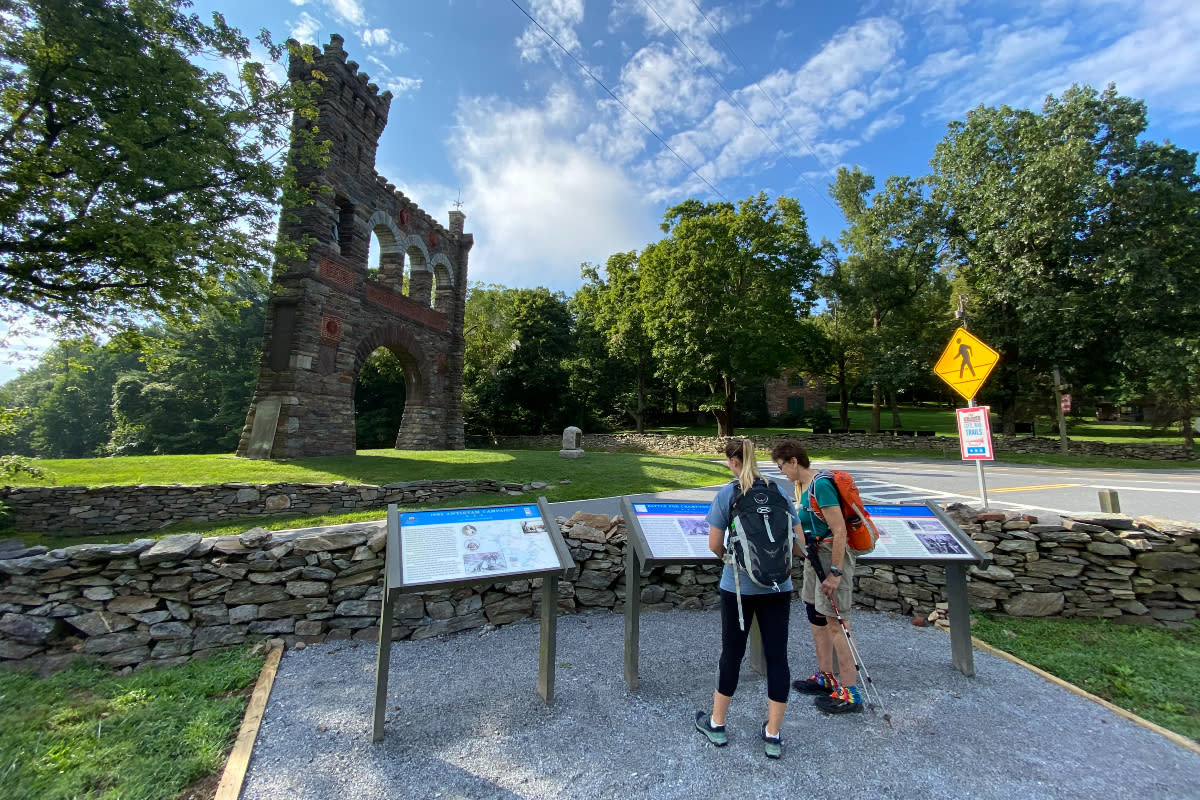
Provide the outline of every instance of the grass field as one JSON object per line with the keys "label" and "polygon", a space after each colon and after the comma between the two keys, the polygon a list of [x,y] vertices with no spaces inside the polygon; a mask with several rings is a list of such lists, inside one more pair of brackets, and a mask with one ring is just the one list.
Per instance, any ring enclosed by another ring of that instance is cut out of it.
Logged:
{"label": "grass field", "polygon": [[78,661],[70,668],[46,678],[8,670],[0,671],[0,798],[30,800],[127,800],[171,800],[197,781],[220,771],[239,728],[246,700],[242,693],[257,677],[264,659],[243,648],[170,669],[146,669],[127,676],[118,676],[109,668]]}
{"label": "grass field", "polygon": [[973,619],[973,634],[988,643],[1142,717],[1200,742],[1200,632],[1200,622],[1194,622],[1188,630],[1116,625],[1104,620],[1023,619],[977,614]]}
{"label": "grass field", "polygon": [[[487,479],[525,484],[538,480],[549,485],[526,497],[545,495],[550,502],[556,502],[710,486],[726,481],[729,474],[719,454],[666,455],[590,452],[583,459],[561,459],[555,451],[518,450],[404,451],[366,450],[352,456],[276,461],[247,460],[225,455],[156,456],[35,461],[46,473],[45,479],[18,478],[14,485],[98,486],[102,485],[252,483],[288,482],[374,484],[442,478]],[[120,542],[142,537],[188,532],[210,535],[238,534],[255,525],[272,530],[335,524],[382,518],[383,509],[338,515],[256,517],[212,523],[179,523],[154,532],[105,536],[106,541]],[[1050,455],[1004,454],[1000,461],[1100,468],[1180,469],[1180,462]],[[929,459],[960,460],[956,445],[940,451],[918,451],[891,449],[831,449],[812,453],[814,458],[835,463],[867,459]],[[92,536],[54,536],[9,530],[5,536],[19,536],[27,545],[41,544],[55,548],[95,540]],[[480,493],[421,508],[510,503],[512,496]],[[759,452],[760,459],[770,458],[768,453]]]}
{"label": "grass field", "polygon": [[[1068,435],[1070,439],[1124,443],[1135,442],[1165,444],[1181,444],[1182,436],[1175,430],[1157,430],[1146,424],[1097,422],[1093,418],[1068,416]],[[958,436],[955,410],[947,407],[913,406],[901,406],[900,411],[901,426],[894,426],[890,411],[885,408],[881,410],[880,429],[931,430],[942,436]],[[682,426],[660,426],[647,429],[650,433],[703,436],[715,436],[718,428],[713,424]],[[850,429],[870,430],[871,407],[864,405],[852,405],[849,410]],[[1057,418],[1040,417],[1033,420],[1037,434],[1043,437],[1058,438]],[[739,429],[737,433],[747,435],[770,435],[789,432],[793,430],[808,431],[809,428],[791,429],[768,427]],[[837,403],[829,403],[827,409],[837,425],[839,412]]]}

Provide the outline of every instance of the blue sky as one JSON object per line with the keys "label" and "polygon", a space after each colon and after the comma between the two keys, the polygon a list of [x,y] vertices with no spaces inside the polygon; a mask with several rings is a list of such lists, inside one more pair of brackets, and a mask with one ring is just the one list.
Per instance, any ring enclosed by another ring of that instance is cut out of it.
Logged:
{"label": "blue sky", "polygon": [[[205,16],[216,10],[249,35],[265,27],[275,37],[324,44],[334,32],[372,80],[395,95],[375,168],[442,222],[459,196],[476,244],[471,254],[470,279],[516,287],[540,285],[570,293],[580,284],[579,266],[656,240],[664,208],[688,198],[737,200],[761,191],[798,197],[808,213],[812,237],[836,239],[844,222],[826,192],[837,166],[859,165],[882,181],[890,174],[922,175],[947,123],[980,104],[1040,107],[1043,97],[1077,82],[1102,87],[1113,81],[1121,93],[1147,100],[1151,137],[1200,150],[1200,4],[1192,0],[868,0],[859,4],[785,0],[474,0],[196,0],[193,11]],[[629,108],[622,107],[522,13],[523,8]]]}

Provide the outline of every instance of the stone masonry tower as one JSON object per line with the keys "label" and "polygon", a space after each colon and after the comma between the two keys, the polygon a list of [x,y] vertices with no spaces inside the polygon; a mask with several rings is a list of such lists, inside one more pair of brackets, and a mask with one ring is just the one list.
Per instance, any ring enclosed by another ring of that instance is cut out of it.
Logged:
{"label": "stone masonry tower", "polygon": [[[293,55],[288,68],[290,81],[312,81],[315,70],[325,75],[318,103],[317,138],[331,142],[329,162],[320,168],[296,163],[301,184],[314,183],[326,190],[314,193],[312,204],[283,210],[279,235],[295,242],[306,236],[313,240],[303,261],[276,264],[266,320],[260,375],[238,448],[238,455],[253,458],[288,458],[352,454],[355,450],[355,380],[364,361],[378,346],[390,349],[403,364],[407,398],[395,445],[399,449],[462,449],[464,441],[461,398],[464,349],[463,328],[468,256],[474,237],[464,232],[465,214],[454,210],[445,228],[375,172],[376,149],[388,116],[392,94],[380,91],[345,53],[342,38],[335,34],[311,64]],[[381,255],[377,271],[367,264],[371,232],[378,237]],[[297,116],[293,128],[312,124]]]}

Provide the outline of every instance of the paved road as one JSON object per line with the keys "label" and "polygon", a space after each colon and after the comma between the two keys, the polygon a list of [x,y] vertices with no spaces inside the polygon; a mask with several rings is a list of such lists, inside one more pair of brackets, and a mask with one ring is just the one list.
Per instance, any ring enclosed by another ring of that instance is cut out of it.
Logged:
{"label": "paved road", "polygon": [[[1043,466],[986,464],[984,468],[989,507],[1000,509],[1032,509],[1056,514],[1100,510],[1098,492],[1102,489],[1117,490],[1122,511],[1134,516],[1155,515],[1187,521],[1200,521],[1200,469],[1154,470],[1084,469]],[[975,465],[956,462],[913,461],[853,461],[839,465],[852,473],[865,498],[878,502],[909,502],[917,500],[979,504],[979,488]]]}
{"label": "paved road", "polygon": [[[1135,516],[1154,515],[1185,521],[1200,521],[1200,469],[1157,470],[1071,469],[1058,467],[999,465],[984,466],[990,509],[1026,509],[1042,513],[1046,520],[1065,514],[1099,510],[1098,490],[1111,488],[1118,492],[1122,512]],[[962,502],[977,506],[980,502],[977,474],[974,464],[923,460],[887,461],[814,462],[814,467],[847,469],[853,476],[867,502],[894,503],[933,501],[939,503]],[[619,498],[599,498],[592,500],[552,504],[557,512],[567,516],[577,510],[613,514],[619,513]],[[711,502],[716,486],[635,496],[639,499],[665,499]],[[784,481],[774,465],[760,464],[764,475]]]}

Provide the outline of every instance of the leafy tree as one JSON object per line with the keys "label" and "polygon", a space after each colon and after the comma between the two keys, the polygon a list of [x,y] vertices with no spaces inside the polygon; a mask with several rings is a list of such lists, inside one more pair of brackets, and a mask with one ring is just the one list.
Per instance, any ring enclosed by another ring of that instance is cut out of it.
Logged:
{"label": "leafy tree", "polygon": [[1200,416],[1200,178],[1196,173],[1197,154],[1167,144],[1141,143],[1128,170],[1114,180],[1113,195],[1099,270],[1111,294],[1124,300],[1113,305],[1111,320],[1120,337],[1108,349],[1121,369],[1125,400],[1154,402],[1158,421],[1179,423],[1187,447],[1194,452],[1193,418]]}
{"label": "leafy tree", "polygon": [[356,417],[356,444],[358,448],[371,448],[390,447],[394,445],[402,422],[406,396],[406,387],[402,363],[391,351],[385,348],[379,348],[368,357],[359,371],[356,383],[355,403]]}
{"label": "leafy tree", "polygon": [[[1195,193],[1185,185],[1195,169],[1176,149],[1138,142],[1147,125],[1144,103],[1119,95],[1111,86],[1101,94],[1089,87],[1074,86],[1060,97],[1048,97],[1040,114],[1024,109],[979,107],[951,126],[933,158],[935,197],[942,209],[957,271],[969,292],[968,315],[972,328],[1004,355],[985,390],[1001,407],[1006,429],[1011,431],[1012,413],[1026,386],[1047,386],[1051,372],[1058,365],[1066,376],[1086,376],[1093,381],[1118,374],[1120,345],[1113,338],[1115,319],[1129,322],[1116,333],[1136,340],[1139,322],[1155,302],[1136,288],[1139,280],[1164,263],[1176,264],[1173,281],[1185,275],[1183,255],[1163,260],[1137,244],[1170,235],[1167,219],[1150,205],[1158,187],[1176,184],[1185,199]],[[1172,206],[1186,212],[1189,202]],[[1177,294],[1164,297],[1174,306]]]}
{"label": "leafy tree", "polygon": [[569,378],[564,362],[573,352],[571,319],[565,296],[545,289],[509,289],[493,287],[472,287],[465,312],[467,345],[464,372],[464,421],[470,431],[488,434],[535,434],[561,430],[577,412],[577,405],[566,390]]}
{"label": "leafy tree", "polygon": [[[840,167],[830,191],[850,224],[839,239],[847,257],[833,259],[830,274],[822,284],[829,300],[836,302],[863,339],[857,346],[868,360],[867,378],[872,386],[871,432],[880,430],[880,414],[884,395],[890,395],[894,427],[901,426],[895,407],[895,392],[910,387],[919,377],[913,366],[917,350],[910,338],[917,329],[902,324],[923,299],[945,287],[937,272],[943,238],[936,208],[924,198],[924,181],[895,176],[889,177],[883,190],[867,200],[875,185],[875,178],[857,168]],[[842,333],[854,336],[854,328],[842,328]]]}
{"label": "leafy tree", "polygon": [[812,281],[817,272],[817,251],[809,240],[805,215],[797,200],[781,196],[773,204],[762,193],[733,205],[689,200],[667,210],[662,228],[668,237],[646,248],[639,259],[642,302],[660,373],[682,390],[697,383],[708,387],[711,399],[704,407],[716,414],[719,436],[733,435],[738,386],[774,375],[795,357],[798,341],[804,332],[801,321],[813,300]]}
{"label": "leafy tree", "polygon": [[206,307],[192,320],[176,320],[120,336],[115,343],[137,352],[138,366],[119,376],[112,389],[113,434],[106,450],[113,455],[230,452],[235,449],[256,384],[268,288],[264,277],[252,274],[226,287],[226,296],[219,306]]}
{"label": "leafy tree", "polygon": [[582,273],[585,283],[572,298],[572,304],[584,318],[591,322],[603,338],[607,353],[624,368],[619,370],[627,378],[616,392],[615,403],[633,419],[637,433],[644,433],[648,389],[655,373],[653,347],[647,329],[646,317],[640,291],[641,280],[638,268],[636,251],[611,255],[606,263],[603,278],[596,266],[584,264]]}
{"label": "leafy tree", "polygon": [[[189,315],[225,297],[222,285],[235,275],[266,267],[273,258],[276,208],[283,190],[295,192],[282,161],[294,112],[313,117],[312,86],[275,83],[265,65],[250,60],[249,42],[216,13],[210,25],[185,12],[186,0],[7,0],[0,9],[0,311],[11,318],[32,311],[73,327],[120,326],[149,314],[168,318]],[[307,129],[295,137],[296,157],[319,158],[321,150]],[[277,60],[282,54],[264,31],[259,40]],[[301,243],[283,243],[279,256],[296,252]],[[199,65],[205,61],[223,63],[213,71]]]}

